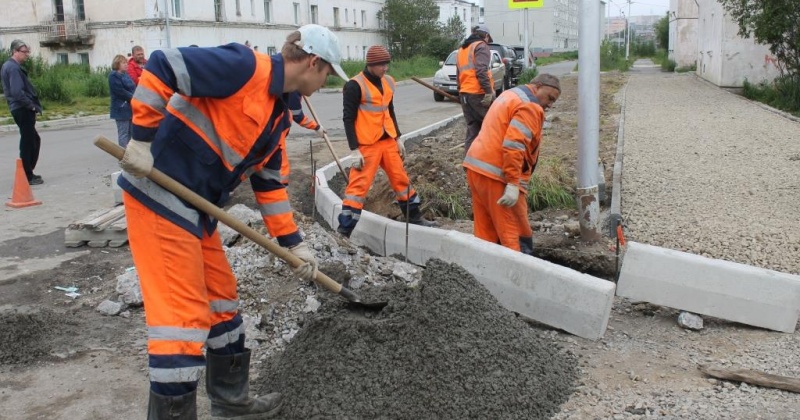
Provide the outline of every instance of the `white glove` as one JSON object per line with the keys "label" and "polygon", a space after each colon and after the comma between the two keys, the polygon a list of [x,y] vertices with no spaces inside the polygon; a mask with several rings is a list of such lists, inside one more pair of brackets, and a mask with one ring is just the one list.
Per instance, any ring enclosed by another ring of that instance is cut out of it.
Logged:
{"label": "white glove", "polygon": [[320,124],[316,130],[317,135],[322,139],[324,139],[326,134],[328,134],[326,129],[321,125]]}
{"label": "white glove", "polygon": [[497,202],[497,204],[503,206],[508,207],[512,207],[517,203],[519,196],[519,188],[515,185],[511,184],[507,184],[503,195]]}
{"label": "white glove", "polygon": [[294,275],[302,280],[311,281],[315,279],[318,265],[317,261],[305,242],[302,242],[297,245],[289,249],[292,254],[303,261],[304,263],[293,269]]}
{"label": "white glove", "polygon": [[396,138],[399,153],[402,160],[404,160],[405,159],[406,151],[404,144],[404,140],[400,138]]}
{"label": "white glove", "polygon": [[495,98],[494,93],[486,93],[480,103],[484,106],[489,107],[492,102]]}
{"label": "white glove", "polygon": [[153,167],[153,157],[151,153],[151,143],[131,139],[127,146],[123,157],[120,163],[120,167],[125,171],[137,178],[142,178],[148,176]]}
{"label": "white glove", "polygon": [[360,150],[356,149],[351,153],[350,157],[355,161],[351,166],[356,169],[360,170],[363,168],[364,164],[364,158]]}

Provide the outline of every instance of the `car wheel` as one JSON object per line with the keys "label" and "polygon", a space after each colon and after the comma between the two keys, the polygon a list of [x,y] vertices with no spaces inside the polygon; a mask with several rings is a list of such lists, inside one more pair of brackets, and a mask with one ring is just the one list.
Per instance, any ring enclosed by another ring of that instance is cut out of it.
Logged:
{"label": "car wheel", "polygon": [[437,92],[433,92],[433,95],[434,101],[438,102],[442,102],[444,100],[444,96],[441,94]]}

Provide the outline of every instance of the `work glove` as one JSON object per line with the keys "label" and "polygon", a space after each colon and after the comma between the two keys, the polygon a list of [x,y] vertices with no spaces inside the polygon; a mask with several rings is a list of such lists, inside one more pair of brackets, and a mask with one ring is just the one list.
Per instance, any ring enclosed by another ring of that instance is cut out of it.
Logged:
{"label": "work glove", "polygon": [[326,129],[321,125],[320,124],[316,130],[317,135],[322,139],[324,139],[327,134],[328,134]]}
{"label": "work glove", "polygon": [[137,178],[142,178],[148,176],[152,169],[154,161],[151,152],[151,143],[131,139],[126,148],[125,154],[120,162],[120,167],[125,171]]}
{"label": "work glove", "polygon": [[398,151],[402,160],[404,160],[405,159],[406,151],[404,144],[404,140],[400,139],[402,138],[398,138],[396,139],[398,150]]}
{"label": "work glove", "polygon": [[515,185],[511,184],[507,184],[503,195],[497,202],[497,204],[503,206],[508,207],[512,207],[517,203],[519,196],[519,188]]}
{"label": "work glove", "polygon": [[360,150],[357,149],[352,152],[350,156],[354,161],[354,163],[350,166],[358,170],[362,169],[364,165],[364,158]]}
{"label": "work glove", "polygon": [[305,242],[301,242],[288,250],[295,256],[305,262],[293,269],[294,275],[302,280],[309,281],[313,281],[316,276],[318,264],[317,261]]}
{"label": "work glove", "polygon": [[494,99],[495,98],[494,93],[486,93],[480,103],[484,106],[489,107]]}

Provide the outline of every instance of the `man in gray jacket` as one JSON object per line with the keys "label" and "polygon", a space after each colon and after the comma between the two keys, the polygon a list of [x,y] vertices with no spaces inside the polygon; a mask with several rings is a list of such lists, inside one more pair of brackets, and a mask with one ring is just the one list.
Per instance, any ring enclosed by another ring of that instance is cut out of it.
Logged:
{"label": "man in gray jacket", "polygon": [[17,39],[11,42],[11,57],[2,66],[0,70],[0,77],[7,102],[14,120],[20,130],[20,156],[28,181],[30,185],[38,185],[43,183],[42,178],[33,172],[38,160],[41,140],[35,128],[36,114],[42,114],[42,107],[39,101],[35,90],[28,77],[27,72],[20,66],[30,57],[30,49],[24,41]]}

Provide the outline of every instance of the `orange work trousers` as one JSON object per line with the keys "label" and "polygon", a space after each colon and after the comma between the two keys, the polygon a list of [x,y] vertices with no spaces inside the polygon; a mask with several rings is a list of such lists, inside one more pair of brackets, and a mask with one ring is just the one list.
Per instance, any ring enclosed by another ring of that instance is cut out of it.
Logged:
{"label": "orange work trousers", "polygon": [[522,191],[516,204],[510,208],[497,204],[497,200],[504,194],[505,187],[504,183],[480,174],[467,168],[467,180],[472,196],[472,203],[474,218],[474,236],[487,241],[500,244],[513,250],[520,251],[520,237],[532,237],[532,230],[527,216],[528,212],[525,196]]}
{"label": "orange work trousers", "polygon": [[244,331],[238,311],[238,297],[235,278],[223,250],[219,234],[216,229],[211,236],[205,232],[200,239],[156,213],[125,192],[124,197],[129,243],[139,278],[144,302],[148,335],[148,346],[151,388],[163,394],[179,394],[169,386],[181,384],[190,388],[193,381],[195,386],[205,365],[202,347],[207,346],[210,351],[223,354],[243,351]]}
{"label": "orange work trousers", "polygon": [[364,164],[361,170],[350,168],[349,183],[346,188],[342,206],[348,206],[353,209],[363,210],[366,196],[373,182],[379,166],[385,171],[397,201],[405,202],[416,193],[410,186],[410,182],[399,153],[396,140],[391,138],[381,140],[371,145],[360,145],[359,147],[364,159]]}

